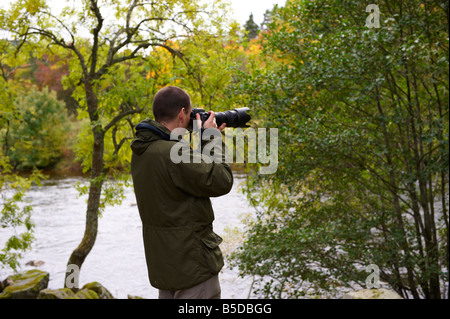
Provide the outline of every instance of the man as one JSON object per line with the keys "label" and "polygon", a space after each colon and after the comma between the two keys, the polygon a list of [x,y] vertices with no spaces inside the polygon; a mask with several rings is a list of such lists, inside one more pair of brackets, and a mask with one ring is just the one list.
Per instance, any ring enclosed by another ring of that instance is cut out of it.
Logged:
{"label": "man", "polygon": [[[224,162],[200,160],[176,164],[170,158],[171,150],[178,141],[170,140],[171,132],[179,127],[185,129],[189,126],[192,107],[189,95],[180,88],[169,86],[159,91],[154,97],[153,110],[155,120],[146,120],[137,126],[136,138],[131,145],[133,151],[131,169],[137,203],[143,226],[144,245],[149,277],[151,285],[159,289],[159,298],[164,299],[178,298],[183,299],[219,299],[221,294],[218,275],[223,266],[223,258],[219,246],[222,240],[213,230],[214,212],[209,198],[225,195],[230,191],[233,184],[233,176],[230,166]],[[212,111],[210,118],[203,124],[203,128],[223,130],[225,125],[218,128],[215,119],[215,115]],[[200,156],[190,148],[191,157]],[[197,124],[201,122],[197,115]]]}

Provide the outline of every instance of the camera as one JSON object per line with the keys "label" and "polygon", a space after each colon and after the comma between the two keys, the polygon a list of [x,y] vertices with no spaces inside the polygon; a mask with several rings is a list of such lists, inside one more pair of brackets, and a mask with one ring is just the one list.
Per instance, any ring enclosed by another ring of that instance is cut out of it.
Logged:
{"label": "camera", "polygon": [[[247,114],[249,108],[245,107],[243,108],[239,108],[232,110],[223,112],[219,112],[215,113],[216,123],[219,128],[225,122],[227,127],[238,128],[243,128],[248,127],[247,122],[251,120],[251,116]],[[193,109],[190,117],[191,119],[189,126],[191,131],[193,126],[193,121],[196,120],[196,115],[199,114],[202,122],[202,127],[205,122],[210,118],[210,114],[203,109],[197,109]]]}

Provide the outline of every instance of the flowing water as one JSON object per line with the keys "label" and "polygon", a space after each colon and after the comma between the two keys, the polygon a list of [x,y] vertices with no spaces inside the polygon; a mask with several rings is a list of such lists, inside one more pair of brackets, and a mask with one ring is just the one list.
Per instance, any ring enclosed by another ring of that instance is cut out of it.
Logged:
{"label": "flowing water", "polygon": [[[81,269],[79,284],[81,288],[87,282],[97,281],[104,285],[116,298],[125,298],[130,295],[151,299],[158,297],[158,291],[149,284],[142,238],[142,227],[132,187],[126,187],[125,197],[121,205],[106,208],[99,220],[98,234],[95,245],[86,259]],[[84,233],[85,225],[86,196],[78,197],[78,193],[74,186],[78,183],[88,183],[85,178],[66,178],[64,179],[53,179],[44,181],[42,186],[33,186],[27,194],[27,202],[33,206],[32,218],[35,224],[35,240],[30,251],[26,253],[20,263],[21,267],[19,271],[25,271],[34,267],[24,265],[31,260],[40,260],[46,262],[37,268],[50,273],[49,289],[63,288],[66,266],[70,255],[80,242]],[[225,255],[229,254],[242,241],[243,219],[253,215],[253,210],[249,207],[244,194],[240,190],[240,185],[244,180],[244,176],[235,176],[235,181],[232,191],[224,196],[211,199],[215,213],[214,231],[224,237],[224,242],[221,246]],[[226,259],[224,268],[219,276],[222,289],[222,298],[247,298],[251,283],[251,278],[240,278],[236,269],[231,269]],[[11,234],[4,230],[0,230],[0,248],[4,247],[5,241]],[[0,269],[0,281],[11,273]]]}

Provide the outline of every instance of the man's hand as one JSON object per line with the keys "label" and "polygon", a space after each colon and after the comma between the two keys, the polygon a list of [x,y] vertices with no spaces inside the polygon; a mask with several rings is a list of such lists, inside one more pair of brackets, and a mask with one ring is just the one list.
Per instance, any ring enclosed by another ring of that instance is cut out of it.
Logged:
{"label": "man's hand", "polygon": [[[203,124],[203,128],[206,129],[211,128],[215,128],[222,132],[225,128],[226,127],[226,123],[223,123],[219,128],[217,125],[214,112],[211,111],[207,113],[211,114],[207,121]],[[198,127],[201,127],[201,123],[200,116],[198,113],[196,117]]]}

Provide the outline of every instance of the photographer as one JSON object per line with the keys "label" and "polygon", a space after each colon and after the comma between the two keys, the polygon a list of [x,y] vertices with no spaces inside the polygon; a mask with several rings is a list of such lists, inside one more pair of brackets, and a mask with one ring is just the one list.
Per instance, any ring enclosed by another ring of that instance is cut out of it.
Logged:
{"label": "photographer", "polygon": [[[201,299],[220,298],[221,293],[218,275],[223,266],[223,258],[219,246],[222,240],[213,230],[214,212],[209,198],[225,195],[230,191],[233,184],[233,176],[230,166],[223,161],[219,163],[207,163],[202,160],[200,163],[183,163],[175,164],[170,157],[171,148],[179,141],[170,141],[170,133],[177,128],[187,128],[191,120],[191,103],[189,95],[180,88],[169,86],[159,91],[154,97],[153,110],[155,120],[146,120],[137,126],[136,139],[131,143],[132,153],[131,169],[137,203],[143,226],[143,237],[150,284],[159,290],[159,299]],[[223,131],[225,124],[218,128],[215,119],[213,112],[203,125],[203,129],[214,128]],[[196,156],[191,148],[191,156]],[[201,123],[199,115],[196,120]]]}

